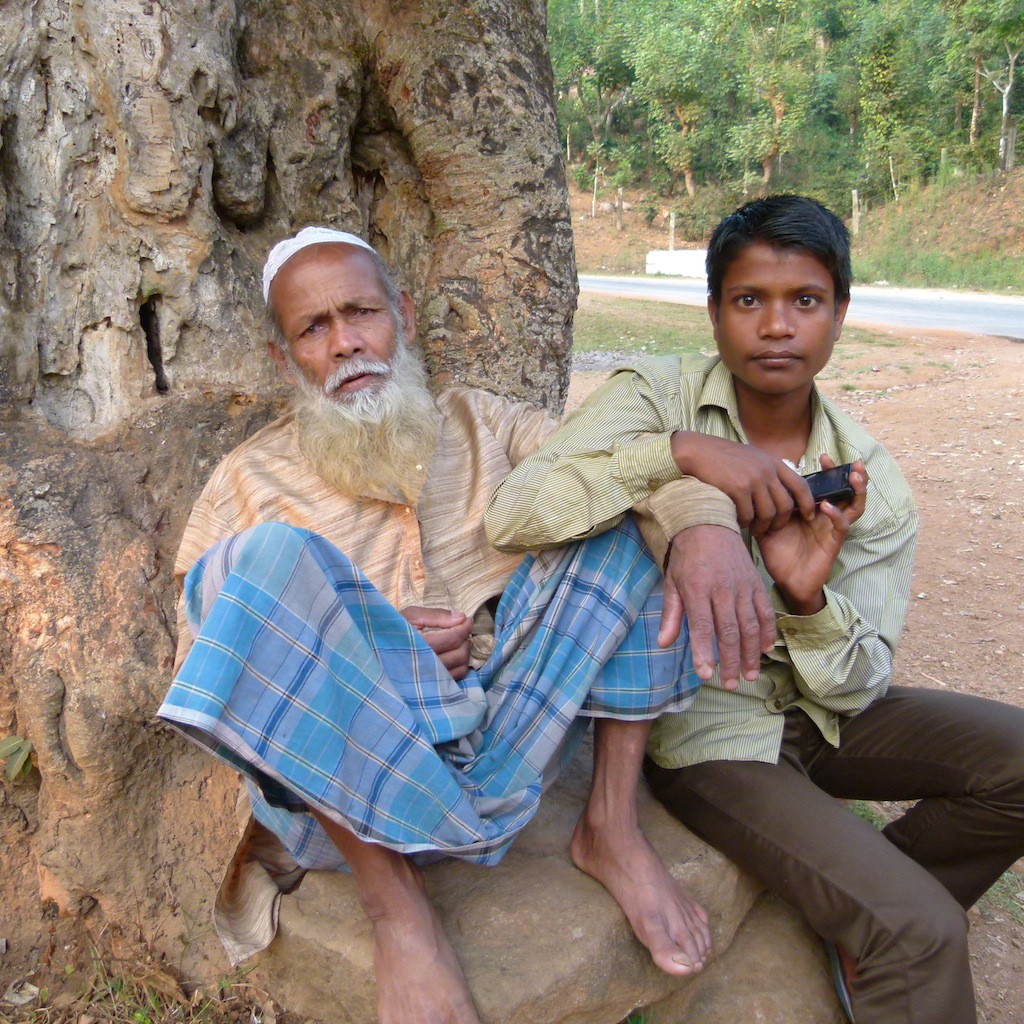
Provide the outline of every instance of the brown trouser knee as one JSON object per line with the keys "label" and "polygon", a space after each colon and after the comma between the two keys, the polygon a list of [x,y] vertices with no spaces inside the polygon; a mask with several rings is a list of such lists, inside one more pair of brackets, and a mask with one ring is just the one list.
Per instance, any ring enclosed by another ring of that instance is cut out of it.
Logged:
{"label": "brown trouser knee", "polygon": [[[656,797],[691,829],[797,906],[817,933],[842,945],[857,959],[859,979],[851,991],[857,1024],[974,1024],[976,1017],[967,948],[965,911],[1024,851],[1024,710],[966,695],[897,686],[864,713],[843,723],[840,749],[831,748],[802,711],[788,712],[779,763],[716,761],[680,769],[665,769],[648,762],[644,769]],[[880,832],[833,798],[918,801],[914,807]]]}

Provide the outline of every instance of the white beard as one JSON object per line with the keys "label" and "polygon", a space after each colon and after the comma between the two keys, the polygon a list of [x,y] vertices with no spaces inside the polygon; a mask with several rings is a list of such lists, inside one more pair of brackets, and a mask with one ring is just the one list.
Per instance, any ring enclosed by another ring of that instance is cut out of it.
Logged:
{"label": "white beard", "polygon": [[[406,346],[404,337],[398,336],[392,361],[350,360],[331,375],[321,389],[308,382],[297,366],[289,362],[298,385],[293,401],[301,448],[317,473],[329,484],[343,493],[353,495],[381,493],[398,500],[408,500],[410,480],[420,475],[434,446],[441,417],[427,385],[427,375],[421,359]],[[383,381],[363,388],[349,396],[330,397],[342,381],[356,373],[379,374]]]}

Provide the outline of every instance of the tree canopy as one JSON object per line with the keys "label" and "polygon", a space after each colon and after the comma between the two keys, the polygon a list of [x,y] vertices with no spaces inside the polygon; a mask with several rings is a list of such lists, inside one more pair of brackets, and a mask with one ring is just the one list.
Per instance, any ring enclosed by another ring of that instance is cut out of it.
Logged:
{"label": "tree canopy", "polygon": [[801,189],[838,208],[847,206],[851,188],[873,201],[898,196],[908,185],[949,173],[1005,168],[1010,161],[1024,50],[1024,0],[549,0],[548,32],[559,100],[559,115],[571,169],[580,184],[591,184],[597,167],[617,183],[644,184],[666,195],[684,190],[692,198],[709,186],[744,192],[781,188]]}

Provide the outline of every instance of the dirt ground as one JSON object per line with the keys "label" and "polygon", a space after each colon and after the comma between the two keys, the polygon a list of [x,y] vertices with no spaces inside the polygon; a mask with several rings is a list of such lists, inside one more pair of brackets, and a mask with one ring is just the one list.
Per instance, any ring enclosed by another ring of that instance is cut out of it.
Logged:
{"label": "dirt ground", "polygon": [[[840,344],[822,379],[822,390],[888,447],[913,488],[920,511],[921,533],[907,624],[896,662],[896,682],[956,689],[1024,706],[1024,343],[948,332],[880,331],[881,339],[874,343]],[[1014,866],[1022,881],[970,911],[972,955],[980,1020],[986,1024],[1018,1024],[1024,1020],[1024,859]],[[570,402],[576,402],[604,376],[600,372],[575,373]],[[881,813],[895,813],[897,808],[883,807]]]}

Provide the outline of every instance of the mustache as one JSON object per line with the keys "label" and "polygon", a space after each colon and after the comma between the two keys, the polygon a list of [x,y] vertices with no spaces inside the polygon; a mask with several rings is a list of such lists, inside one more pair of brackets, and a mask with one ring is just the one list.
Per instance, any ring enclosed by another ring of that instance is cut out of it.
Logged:
{"label": "mustache", "polygon": [[348,380],[361,375],[376,376],[383,378],[389,377],[393,371],[391,365],[387,361],[357,358],[347,361],[328,376],[323,385],[323,393],[329,397]]}

